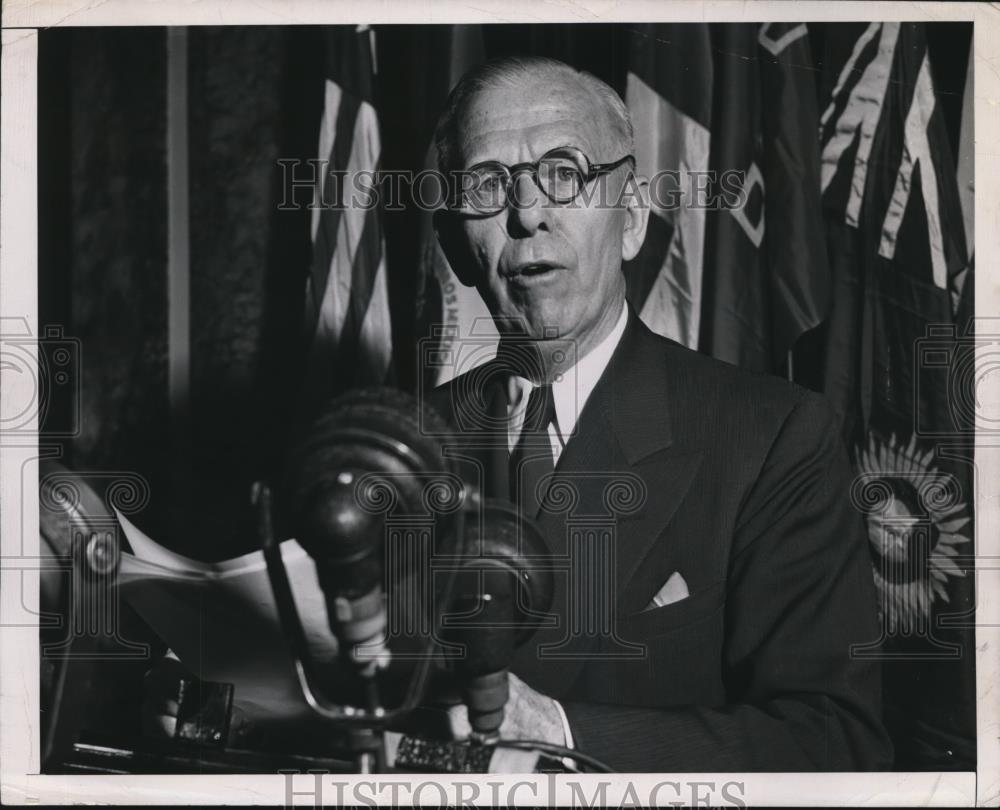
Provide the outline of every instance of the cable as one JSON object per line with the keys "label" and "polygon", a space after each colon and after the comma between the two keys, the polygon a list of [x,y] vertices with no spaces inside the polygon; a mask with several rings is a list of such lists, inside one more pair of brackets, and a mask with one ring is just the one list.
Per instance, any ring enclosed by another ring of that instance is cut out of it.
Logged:
{"label": "cable", "polygon": [[596,772],[613,773],[613,769],[598,759],[581,751],[541,741],[523,740],[500,740],[493,744],[498,747],[526,750],[533,750],[553,755],[559,758],[568,758],[580,763],[587,765]]}
{"label": "cable", "polygon": [[561,758],[555,756],[555,755],[539,752],[540,755],[545,761],[550,762],[562,769],[562,771],[570,774],[579,774],[586,773],[586,771],[571,766],[565,757]]}

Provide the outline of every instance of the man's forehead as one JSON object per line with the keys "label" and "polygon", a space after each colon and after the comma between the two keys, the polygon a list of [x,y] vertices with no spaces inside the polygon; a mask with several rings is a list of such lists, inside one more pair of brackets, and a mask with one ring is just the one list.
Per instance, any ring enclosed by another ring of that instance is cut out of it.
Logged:
{"label": "man's forehead", "polygon": [[523,146],[533,149],[544,149],[562,145],[574,145],[589,153],[593,160],[601,159],[595,152],[604,148],[610,138],[610,124],[606,111],[593,95],[580,86],[557,81],[528,81],[520,83],[484,89],[471,102],[462,115],[460,127],[460,147],[467,161],[500,156],[487,154],[501,148],[517,149]]}

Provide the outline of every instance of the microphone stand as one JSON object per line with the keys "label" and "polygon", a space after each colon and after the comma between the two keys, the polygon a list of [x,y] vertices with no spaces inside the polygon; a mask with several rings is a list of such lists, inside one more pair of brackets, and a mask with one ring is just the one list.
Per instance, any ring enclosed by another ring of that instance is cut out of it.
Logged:
{"label": "microphone stand", "polygon": [[514,651],[515,639],[513,575],[509,569],[488,558],[479,558],[457,576],[456,587],[459,597],[453,606],[459,609],[448,638],[464,647],[464,655],[456,664],[456,673],[460,679],[462,698],[467,708],[473,744],[493,744],[498,741],[509,693],[508,667]]}
{"label": "microphone stand", "polygon": [[[347,638],[348,644],[339,653],[364,684],[365,706],[342,705],[329,700],[318,686],[318,678],[278,544],[274,536],[271,513],[271,491],[265,483],[256,482],[252,491],[252,500],[257,512],[258,532],[281,625],[286,631],[299,685],[304,698],[312,710],[336,726],[347,730],[348,743],[360,773],[385,772],[387,765],[384,732],[387,727],[409,714],[421,703],[427,691],[432,659],[433,640],[428,642],[428,650],[413,674],[405,699],[399,707],[388,711],[382,704],[376,675],[391,663],[390,651],[384,646],[373,655],[371,646],[364,643],[383,634],[385,614],[368,624],[356,623],[353,627],[366,626],[368,632],[359,632],[357,640]],[[343,631],[342,621],[352,618],[346,612],[359,610],[359,601],[334,600],[334,631]],[[464,509],[458,509],[455,519],[456,537],[464,537]],[[449,578],[443,593],[443,602],[447,604],[453,585]],[[374,598],[362,608],[367,611],[377,606]],[[336,632],[339,641],[343,641],[340,632]]]}
{"label": "microphone stand", "polygon": [[[269,487],[259,482],[254,485],[252,499],[257,510],[258,526],[268,573],[282,625],[287,632],[302,693],[310,707],[319,714],[347,727],[348,746],[359,772],[365,774],[385,772],[386,758],[383,730],[388,714],[382,706],[376,678],[377,671],[389,665],[390,655],[386,648],[373,657],[363,652],[362,640],[340,651],[341,659],[348,661],[355,673],[364,683],[366,705],[362,708],[326,704],[319,691],[314,686],[307,662],[311,661],[307,642],[281,556],[280,548],[274,537],[271,514],[271,495]],[[338,600],[338,621],[349,620],[352,606],[344,600]],[[371,625],[380,633],[377,620]]]}

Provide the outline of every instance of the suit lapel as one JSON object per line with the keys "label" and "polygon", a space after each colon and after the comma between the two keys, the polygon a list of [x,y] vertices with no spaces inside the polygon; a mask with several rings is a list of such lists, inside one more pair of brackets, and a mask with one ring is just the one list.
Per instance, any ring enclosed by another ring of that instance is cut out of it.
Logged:
{"label": "suit lapel", "polygon": [[[608,366],[586,402],[577,425],[560,458],[544,504],[536,519],[556,558],[567,556],[567,537],[574,524],[614,525],[614,572],[607,586],[615,588],[613,605],[617,615],[642,609],[629,602],[629,585],[686,494],[700,460],[699,455],[675,444],[672,428],[668,371],[662,346],[630,310],[628,327]],[[557,697],[567,693],[583,665],[602,643],[596,636],[577,638],[559,651],[560,666],[552,667],[551,647],[566,637],[571,618],[565,614],[569,600],[569,576],[556,574],[553,611],[560,615],[559,629],[540,630],[518,654],[518,672],[540,690]],[[576,505],[561,509],[568,493]]]}
{"label": "suit lapel", "polygon": [[[554,477],[569,482],[577,477],[604,485],[617,480],[620,500],[606,499],[593,486],[586,501],[590,512],[609,514],[605,505],[610,505],[616,528],[616,584],[619,598],[687,493],[700,461],[700,455],[675,441],[672,420],[674,394],[669,385],[667,361],[661,344],[630,309],[629,325],[614,355],[583,409],[576,434],[568,443]],[[607,472],[603,479],[593,474]]]}

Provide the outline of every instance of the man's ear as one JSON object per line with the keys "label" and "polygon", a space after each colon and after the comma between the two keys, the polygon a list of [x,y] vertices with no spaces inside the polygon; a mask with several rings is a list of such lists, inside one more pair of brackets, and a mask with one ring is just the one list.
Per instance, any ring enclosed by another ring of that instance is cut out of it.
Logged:
{"label": "man's ear", "polygon": [[461,217],[442,207],[434,211],[433,218],[434,229],[443,252],[452,270],[461,283],[468,287],[476,287],[476,280],[473,269],[475,265],[462,224]]}
{"label": "man's ear", "polygon": [[650,210],[649,189],[648,180],[642,176],[631,174],[627,180],[622,195],[622,200],[625,211],[625,219],[623,231],[622,252],[622,258],[626,261],[633,259],[638,253],[645,239]]}

